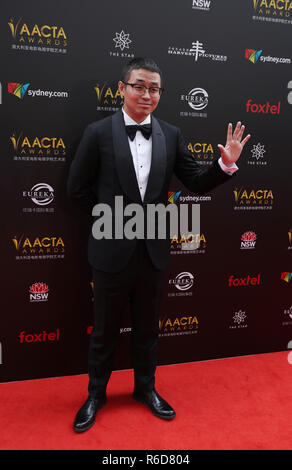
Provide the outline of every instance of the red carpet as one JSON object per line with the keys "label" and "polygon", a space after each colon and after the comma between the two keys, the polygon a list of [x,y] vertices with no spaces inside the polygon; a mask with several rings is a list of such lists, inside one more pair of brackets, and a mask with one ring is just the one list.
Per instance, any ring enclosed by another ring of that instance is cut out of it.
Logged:
{"label": "red carpet", "polygon": [[0,450],[79,450],[86,449],[99,450],[134,450],[201,449],[254,450],[275,449],[284,450],[292,448],[292,366],[287,361],[288,352],[275,353],[203,362],[159,367],[157,371],[156,389],[176,410],[177,416],[173,421],[167,422],[153,416],[145,406],[134,401],[131,397],[133,378],[132,371],[119,371],[112,374],[108,389],[108,403],[98,414],[95,425],[84,434],[75,434],[71,427],[75,414],[86,399],[87,375],[0,384],[1,398],[0,408],[1,424]]}

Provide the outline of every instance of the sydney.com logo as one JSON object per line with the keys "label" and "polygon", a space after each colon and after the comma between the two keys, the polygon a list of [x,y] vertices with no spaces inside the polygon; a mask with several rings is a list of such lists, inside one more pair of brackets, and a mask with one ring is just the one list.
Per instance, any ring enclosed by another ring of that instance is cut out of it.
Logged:
{"label": "sydney.com logo", "polygon": [[245,49],[245,58],[247,59],[254,64],[256,64],[259,60],[259,62],[268,63],[272,63],[279,64],[277,63],[287,64],[291,64],[291,58],[275,57],[269,55],[267,56],[262,55],[263,50]]}
{"label": "sydney.com logo", "polygon": [[69,98],[69,93],[66,91],[56,91],[48,90],[34,89],[36,90],[28,89],[31,83],[25,83],[8,82],[8,93],[13,95],[22,100],[26,94],[32,98],[39,97],[45,97],[50,99],[53,98]]}
{"label": "sydney.com logo", "polygon": [[24,99],[23,98],[30,84],[28,83],[24,84],[18,83],[8,83],[8,91],[9,93],[14,95],[20,99]]}

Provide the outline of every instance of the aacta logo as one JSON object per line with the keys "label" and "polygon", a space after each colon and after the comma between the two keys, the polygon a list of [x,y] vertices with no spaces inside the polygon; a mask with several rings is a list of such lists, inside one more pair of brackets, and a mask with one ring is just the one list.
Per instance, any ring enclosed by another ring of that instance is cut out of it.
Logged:
{"label": "aacta logo", "polygon": [[29,83],[23,84],[10,82],[9,84],[8,82],[8,91],[11,95],[12,94],[22,100],[30,84]]}
{"label": "aacta logo", "polygon": [[56,236],[48,237],[50,236],[31,238],[25,237],[23,233],[20,237],[15,236],[11,239],[17,251],[22,254],[37,254],[65,252],[64,251],[65,246],[62,237],[54,237]]}
{"label": "aacta logo", "polygon": [[246,112],[258,113],[267,114],[278,114],[279,116],[280,110],[280,100],[276,105],[272,105],[268,102],[265,104],[257,104],[255,103],[251,104],[253,99],[249,99],[246,104]]}
{"label": "aacta logo", "polygon": [[46,342],[50,342],[59,341],[60,337],[60,331],[58,327],[55,332],[49,332],[45,331],[45,330],[40,333],[26,334],[26,331],[21,331],[19,335],[18,336],[20,343],[27,343]]}
{"label": "aacta logo", "polygon": [[232,275],[229,277],[228,281],[228,285],[229,287],[248,286],[255,286],[260,285],[261,278],[261,274],[259,274],[256,276],[251,277],[249,274],[247,277],[239,278],[237,278]]}
{"label": "aacta logo", "polygon": [[292,9],[292,4],[291,0],[253,0],[253,5],[258,14],[265,14],[269,15],[270,14],[274,16],[278,14],[278,16],[284,17],[289,17],[290,10]]}
{"label": "aacta logo", "polygon": [[241,249],[254,249],[255,247],[257,237],[255,233],[255,232],[250,231],[246,231],[241,237]]}
{"label": "aacta logo", "polygon": [[21,23],[21,18],[15,21],[12,17],[8,23],[13,38],[18,39],[20,43],[26,44],[26,43],[42,45],[44,44],[49,45],[58,45],[67,46],[67,37],[63,27],[53,26],[46,25],[40,26],[36,24],[32,27],[25,23]]}
{"label": "aacta logo", "polygon": [[105,83],[101,86],[98,83],[94,88],[96,92],[98,103],[104,105],[122,105],[123,103],[123,96],[122,96],[118,87],[115,87],[115,89],[113,89]]}
{"label": "aacta logo", "polygon": [[172,237],[170,242],[171,248],[181,249],[182,248],[182,244],[192,244],[194,243],[201,248],[206,246],[206,239],[204,234],[194,234],[192,233],[187,236],[184,234],[179,235],[181,236],[177,236],[176,234]]}
{"label": "aacta logo", "polygon": [[268,189],[247,190],[243,188],[237,188],[233,190],[236,205],[260,205],[273,204],[274,196],[272,190]]}
{"label": "aacta logo", "polygon": [[159,330],[162,332],[174,332],[194,330],[198,329],[198,319],[196,316],[192,315],[184,315],[182,316],[178,316],[174,318],[164,318],[159,320]]}
{"label": "aacta logo", "polygon": [[48,300],[48,296],[49,290],[48,285],[42,282],[38,282],[33,284],[29,287],[30,298],[30,302],[43,302]]}
{"label": "aacta logo", "polygon": [[18,152],[23,155],[60,155],[66,155],[66,146],[63,139],[60,137],[32,137],[24,136],[22,131],[18,136],[15,131],[10,137],[10,140],[12,144],[14,151]]}
{"label": "aacta logo", "polygon": [[197,142],[193,144],[190,142],[187,147],[192,152],[193,156],[197,158],[199,160],[205,160],[210,159],[211,161],[214,157],[214,151],[211,143],[205,143]]}
{"label": "aacta logo", "polygon": [[292,229],[289,229],[288,232],[288,237],[289,245],[288,249],[292,249]]}

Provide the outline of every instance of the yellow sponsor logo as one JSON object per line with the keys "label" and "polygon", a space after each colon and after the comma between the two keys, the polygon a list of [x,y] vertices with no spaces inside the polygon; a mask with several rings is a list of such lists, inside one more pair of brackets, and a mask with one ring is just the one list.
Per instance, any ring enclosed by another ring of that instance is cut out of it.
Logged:
{"label": "yellow sponsor logo", "polygon": [[242,188],[240,189],[234,189],[233,194],[234,192],[235,203],[238,205],[266,205],[264,204],[273,205],[274,200],[273,190],[267,189],[247,190]]}
{"label": "yellow sponsor logo", "polygon": [[166,317],[159,320],[159,327],[160,333],[165,333],[189,331],[198,329],[198,325],[199,325],[197,317],[193,315],[185,315],[181,316],[178,316],[174,318]]}
{"label": "yellow sponsor logo", "polygon": [[15,247],[15,248],[19,254],[26,255],[33,254],[64,253],[65,249],[65,245],[62,237],[48,236],[31,238],[25,237],[23,233],[20,237],[15,236],[11,239]]}
{"label": "yellow sponsor logo", "polygon": [[253,5],[254,9],[258,14],[263,15],[278,17],[290,17],[292,6],[292,0],[253,0]]}
{"label": "yellow sponsor logo", "polygon": [[22,155],[53,155],[66,156],[66,146],[62,137],[33,137],[23,136],[22,131],[18,136],[15,132],[10,136],[10,140],[14,150],[15,151]]}
{"label": "yellow sponsor logo", "polygon": [[189,142],[188,144],[188,148],[196,159],[197,160],[201,161],[208,160],[213,160],[214,158],[214,151],[211,143],[198,142],[194,143]]}
{"label": "yellow sponsor logo", "polygon": [[171,248],[180,249],[182,243],[190,243],[190,244],[194,242],[198,244],[199,248],[205,248],[206,246],[206,239],[204,234],[188,234],[188,237],[184,234],[183,234],[179,236],[178,235],[174,235],[171,239]]}
{"label": "yellow sponsor logo", "polygon": [[63,27],[54,25],[41,25],[35,24],[31,27],[28,23],[22,22],[21,18],[17,20],[11,18],[8,24],[13,38],[21,43],[26,44],[48,45],[61,46],[67,46],[67,36]]}
{"label": "yellow sponsor logo", "polygon": [[119,105],[119,106],[123,104],[123,97],[120,92],[118,88],[112,88],[105,83],[101,86],[98,84],[94,87],[99,105],[106,106]]}

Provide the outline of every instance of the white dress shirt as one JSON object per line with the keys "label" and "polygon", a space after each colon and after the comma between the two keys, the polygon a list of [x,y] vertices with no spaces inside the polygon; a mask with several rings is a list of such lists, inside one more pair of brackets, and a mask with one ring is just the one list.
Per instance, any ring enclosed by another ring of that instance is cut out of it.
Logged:
{"label": "white dress shirt", "polygon": [[[128,137],[129,144],[133,160],[133,164],[135,169],[136,176],[141,197],[143,202],[147,186],[150,171],[152,154],[152,136],[147,140],[140,131],[137,131],[135,137],[133,141]],[[137,125],[151,124],[151,118],[149,114],[144,121],[140,123],[135,122],[122,108],[123,113],[124,117],[125,125]],[[221,156],[218,161],[218,162],[222,170],[227,173],[230,174],[238,170],[237,165],[233,164],[230,166],[226,166],[222,161]]]}
{"label": "white dress shirt", "polygon": [[[149,140],[145,139],[141,131],[137,131],[135,137],[133,141],[128,137],[129,144],[133,159],[134,166],[139,189],[142,201],[144,200],[146,190],[149,176],[151,164],[152,150],[152,136],[150,136]],[[123,110],[125,125],[137,125],[138,123],[134,121],[131,117],[127,115],[125,111]],[[149,114],[146,119],[138,125],[151,124],[151,118]]]}

